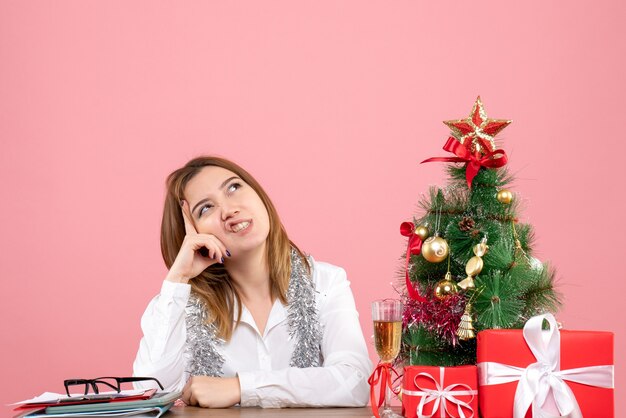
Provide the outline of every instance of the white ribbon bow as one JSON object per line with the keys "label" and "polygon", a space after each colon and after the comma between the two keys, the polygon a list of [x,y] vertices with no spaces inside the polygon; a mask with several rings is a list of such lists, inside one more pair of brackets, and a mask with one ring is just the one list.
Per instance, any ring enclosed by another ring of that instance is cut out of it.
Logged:
{"label": "white ribbon bow", "polygon": [[[414,386],[421,390],[417,391],[402,390],[403,396],[420,396],[421,400],[417,407],[416,412],[418,418],[430,418],[434,416],[439,408],[440,402],[442,406],[439,417],[444,418],[451,415],[448,409],[447,401],[457,406],[458,414],[459,418],[474,418],[474,409],[469,405],[477,394],[478,390],[472,390],[471,387],[465,384],[451,384],[443,389],[444,382],[445,368],[440,366],[440,377],[439,382],[431,375],[424,372],[417,374],[414,378]],[[417,382],[419,376],[428,378],[434,382],[436,390],[422,388]],[[434,401],[432,412],[429,416],[424,414],[424,407],[429,403]],[[456,396],[471,396],[467,403],[456,398]],[[467,408],[471,413],[470,417],[465,415],[463,408]],[[458,387],[466,388],[466,390],[454,390]]]}
{"label": "white ribbon bow", "polygon": [[[493,385],[519,381],[515,394],[513,413],[513,418],[524,418],[528,409],[532,406],[533,418],[554,418],[559,417],[582,418],[582,414],[575,396],[565,380],[602,388],[613,388],[613,365],[591,366],[565,370],[560,370],[560,334],[554,316],[548,313],[530,318],[524,326],[523,335],[537,362],[531,364],[526,368],[521,368],[494,362],[483,362],[478,364],[479,380],[479,385]],[[555,415],[544,409],[546,400],[551,393],[560,415]],[[548,321],[551,330],[542,331],[543,319]]]}

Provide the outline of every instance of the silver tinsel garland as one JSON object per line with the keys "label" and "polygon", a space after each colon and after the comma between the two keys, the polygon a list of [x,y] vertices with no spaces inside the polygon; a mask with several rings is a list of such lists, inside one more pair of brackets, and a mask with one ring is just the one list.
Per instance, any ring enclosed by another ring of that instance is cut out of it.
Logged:
{"label": "silver tinsel garland", "polygon": [[[316,306],[315,290],[312,278],[307,275],[306,268],[296,250],[292,248],[291,253],[291,274],[289,286],[287,293],[288,307],[288,321],[290,338],[297,338],[289,366],[301,368],[320,366],[321,358],[321,351],[322,331]],[[308,264],[312,267],[311,259],[307,259]]]}
{"label": "silver tinsel garland", "polygon": [[[316,306],[314,282],[307,273],[305,265],[296,250],[292,248],[291,253],[291,273],[287,296],[288,303],[287,316],[290,338],[297,338],[290,362],[291,367],[303,368],[308,367],[318,367],[321,363],[321,349],[322,331]],[[208,376],[221,376],[224,359],[217,347],[224,345],[225,341],[217,336],[217,330],[214,324],[207,324],[208,313],[206,305],[200,298],[192,294],[186,307],[186,319],[187,341],[186,355],[188,359],[187,373],[191,376],[203,375]]]}
{"label": "silver tinsel garland", "polygon": [[208,313],[206,305],[200,298],[192,293],[187,304],[186,309],[187,350],[186,355],[189,360],[187,370],[188,376],[209,376],[218,377],[223,374],[222,369],[224,359],[218,350],[218,346],[224,344],[224,340],[217,336],[217,330],[214,323],[207,323]]}

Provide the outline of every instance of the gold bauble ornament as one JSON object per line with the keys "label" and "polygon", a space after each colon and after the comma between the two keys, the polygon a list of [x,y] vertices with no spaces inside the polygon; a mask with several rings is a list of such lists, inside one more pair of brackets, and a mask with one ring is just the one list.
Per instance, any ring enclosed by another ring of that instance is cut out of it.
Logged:
{"label": "gold bauble ornament", "polygon": [[439,299],[444,299],[452,295],[457,293],[457,287],[455,283],[451,279],[451,274],[448,272],[445,277],[442,281],[438,282],[435,288],[435,296]]}
{"label": "gold bauble ornament", "polygon": [[438,263],[446,259],[449,253],[449,249],[447,241],[439,236],[435,235],[426,239],[422,245],[421,252],[424,258],[429,262]]}
{"label": "gold bauble ornament", "polygon": [[497,194],[497,199],[500,203],[505,204],[510,204],[513,198],[513,195],[511,191],[504,189],[500,190]]}
{"label": "gold bauble ornament", "polygon": [[418,235],[421,239],[423,242],[429,236],[429,232],[428,227],[427,227],[423,225],[420,225],[416,227],[415,231],[414,231],[416,235]]}
{"label": "gold bauble ornament", "polygon": [[475,276],[479,274],[482,270],[484,264],[482,258],[478,256],[473,256],[467,263],[465,269],[467,275],[470,276]]}

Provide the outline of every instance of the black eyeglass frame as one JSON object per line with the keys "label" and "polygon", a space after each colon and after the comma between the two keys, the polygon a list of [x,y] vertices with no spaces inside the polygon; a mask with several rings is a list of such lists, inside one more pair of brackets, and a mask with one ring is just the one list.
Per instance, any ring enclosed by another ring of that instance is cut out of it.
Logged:
{"label": "black eyeglass frame", "polygon": [[[98,384],[102,384],[107,386],[119,393],[121,392],[121,384],[124,383],[152,380],[156,382],[161,390],[165,390],[163,386],[159,381],[159,380],[153,377],[116,377],[107,376],[103,377],[99,377],[92,379],[68,379],[64,380],[64,385],[67,395],[71,397],[69,390],[70,386],[77,386],[84,385],[84,395],[89,394],[89,388],[90,386],[95,394],[99,394]],[[110,381],[102,380],[103,379],[115,380],[116,384],[115,387]]]}

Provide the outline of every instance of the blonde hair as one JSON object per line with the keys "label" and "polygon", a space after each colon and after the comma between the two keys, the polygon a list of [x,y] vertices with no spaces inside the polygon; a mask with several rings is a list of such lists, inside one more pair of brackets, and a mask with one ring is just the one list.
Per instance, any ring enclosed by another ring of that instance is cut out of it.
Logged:
{"label": "blonde hair", "polygon": [[[303,253],[288,237],[275,208],[269,197],[257,181],[245,170],[234,162],[216,156],[201,156],[191,160],[168,176],[166,182],[166,192],[161,229],[161,251],[165,264],[169,270],[177,257],[186,233],[179,202],[184,198],[184,190],[189,181],[206,166],[216,166],[229,170],[238,176],[254,190],[262,201],[269,215],[270,230],[267,239],[266,254],[269,270],[272,298],[279,298],[283,305],[287,303],[286,293],[289,285],[291,270],[291,246],[297,251],[305,266],[309,266]],[[223,264],[214,264],[189,281],[193,292],[205,302],[209,312],[208,322],[215,324],[219,336],[228,342],[232,336],[235,300],[238,307],[236,326],[241,320],[241,298]]]}

